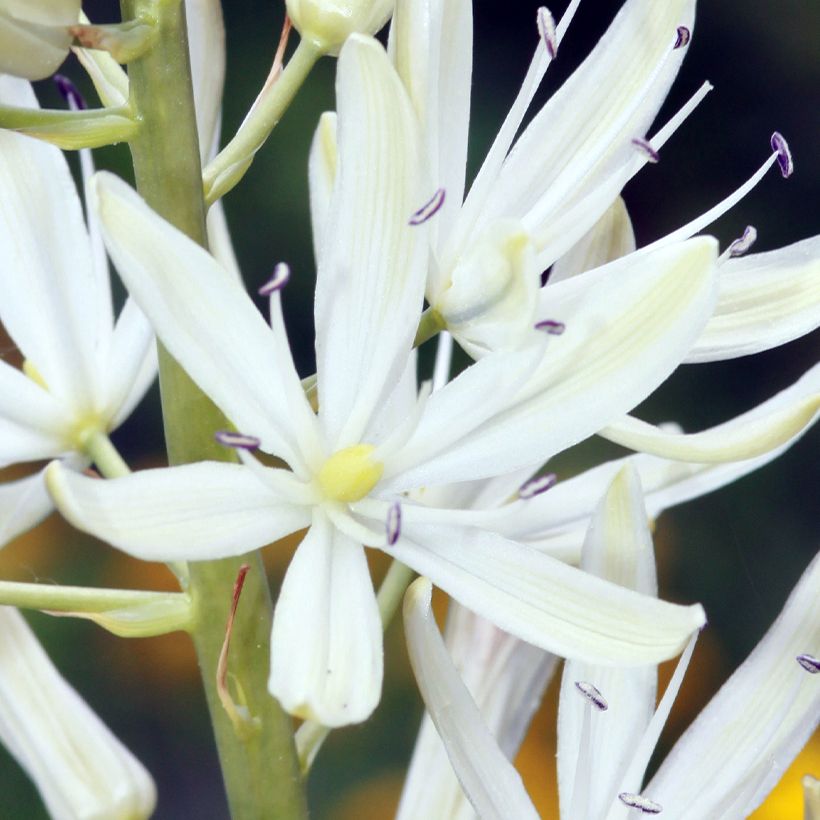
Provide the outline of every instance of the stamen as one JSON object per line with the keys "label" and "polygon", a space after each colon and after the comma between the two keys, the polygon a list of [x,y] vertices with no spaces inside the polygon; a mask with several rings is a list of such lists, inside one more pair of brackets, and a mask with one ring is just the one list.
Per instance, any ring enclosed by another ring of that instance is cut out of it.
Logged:
{"label": "stamen", "polygon": [[674,49],[678,49],[687,46],[691,38],[691,32],[686,26],[679,26],[677,29],[677,34],[675,43],[673,47]]}
{"label": "stamen", "polygon": [[87,110],[87,104],[84,98],[75,85],[67,76],[60,74],[54,74],[53,80],[59,92],[66,101],[71,110]]}
{"label": "stamen", "polygon": [[598,689],[591,683],[576,680],[575,685],[578,690],[594,707],[600,711],[606,711],[608,708],[608,703]]}
{"label": "stamen", "polygon": [[519,488],[518,495],[520,499],[530,499],[552,488],[557,482],[557,476],[553,473],[549,473],[544,475],[534,478],[526,482]]}
{"label": "stamen", "polygon": [[446,192],[444,188],[438,188],[430,200],[426,203],[414,213],[409,221],[410,226],[415,226],[423,224],[435,215],[441,208],[445,202]]}
{"label": "stamen", "polygon": [[255,437],[231,431],[218,431],[215,435],[215,440],[222,445],[234,449],[238,449],[252,451],[258,449],[261,443],[260,439]]}
{"label": "stamen", "polygon": [[783,177],[787,178],[792,175],[794,168],[793,158],[787,142],[780,132],[777,131],[772,134],[770,142],[773,151],[777,152],[777,160]]}
{"label": "stamen", "polygon": [[271,278],[263,285],[258,290],[259,295],[268,296],[284,287],[288,282],[290,278],[290,266],[286,263],[280,261],[274,268]]}
{"label": "stamen", "polygon": [[657,163],[660,159],[658,151],[653,147],[649,141],[643,138],[633,138],[631,141],[633,145],[646,155],[648,163]]}
{"label": "stamen", "polygon": [[640,795],[627,792],[623,792],[618,795],[619,799],[628,807],[638,809],[641,813],[648,814],[658,814],[662,812],[662,806],[658,803]]}
{"label": "stamen", "polygon": [[545,332],[550,335],[558,336],[563,334],[566,328],[565,323],[555,320],[548,319],[537,322],[534,326],[534,329]]}
{"label": "stamen", "polygon": [[396,501],[391,506],[388,512],[386,523],[386,533],[388,545],[393,546],[397,541],[401,532],[401,506],[400,502]]}
{"label": "stamen", "polygon": [[796,659],[799,665],[806,671],[811,674],[816,674],[820,673],[820,658],[814,656],[807,653],[799,654]]}
{"label": "stamen", "polygon": [[545,45],[548,54],[551,60],[555,59],[557,53],[558,43],[554,18],[551,13],[547,8],[542,6],[537,10],[537,24],[538,32]]}
{"label": "stamen", "polygon": [[727,255],[731,258],[739,257],[745,254],[754,244],[758,236],[757,231],[754,226],[749,225],[744,230],[742,236],[734,240],[729,246],[727,250]]}

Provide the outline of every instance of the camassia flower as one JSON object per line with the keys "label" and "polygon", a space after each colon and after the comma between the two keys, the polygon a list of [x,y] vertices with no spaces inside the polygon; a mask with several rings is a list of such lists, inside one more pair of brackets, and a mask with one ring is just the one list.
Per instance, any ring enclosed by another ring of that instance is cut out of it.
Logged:
{"label": "camassia flower", "polygon": [[[319,413],[313,413],[293,366],[282,321],[280,293],[289,272],[281,265],[261,292],[271,296],[270,326],[262,319],[245,292],[207,253],[155,215],[129,187],[109,174],[96,177],[97,206],[107,243],[119,271],[169,349],[242,434],[221,434],[222,441],[237,447],[243,464],[206,463],[143,472],[111,481],[94,481],[52,465],[48,485],[61,510],[74,524],[145,560],[204,559],[242,553],[309,526],[285,577],[273,620],[271,690],[290,711],[331,726],[363,720],[378,702],[382,669],[381,624],[361,545],[378,547],[429,578],[455,598],[525,640],[565,655],[616,664],[648,664],[676,654],[703,620],[702,609],[675,607],[615,586],[462,519],[462,511],[423,508],[406,495],[416,489],[510,472],[547,458],[619,417],[658,385],[684,356],[714,307],[715,242],[701,238],[664,249],[644,264],[631,266],[581,304],[566,334],[540,346],[486,357],[431,396],[424,389],[417,400],[411,348],[421,310],[426,270],[427,224],[413,216],[427,197],[420,175],[416,123],[408,98],[381,45],[358,34],[347,41],[338,66],[339,168],[319,252],[315,316]],[[287,463],[288,469],[269,467],[241,448],[257,446]]]}
{"label": "camassia flower", "polygon": [[[0,317],[4,328],[24,356],[23,372],[0,360],[0,466],[61,457],[75,469],[89,465],[86,447],[93,435],[110,432],[124,420],[143,395],[155,374],[154,336],[149,323],[134,302],[129,299],[115,323],[105,249],[93,220],[87,230],[81,204],[62,151],[40,141],[0,130]],[[29,477],[0,484],[0,544],[34,525],[53,509],[40,472]],[[5,103],[35,108],[36,100],[28,81],[0,76],[0,98]]]}
{"label": "camassia flower", "polygon": [[[820,555],[808,567],[770,631],[679,740],[654,777],[642,788],[645,770],[678,691],[694,646],[693,638],[656,709],[656,669],[618,669],[569,660],[565,663],[559,705],[558,736],[558,771],[560,816],[569,820],[613,820],[646,814],[689,820],[706,817],[717,820],[745,817],[764,799],[813,732],[820,716],[820,691],[816,674],[820,668],[820,625],[814,604],[820,591]],[[538,679],[553,663],[528,649],[512,654],[511,679],[506,669],[496,668],[495,688],[471,686],[474,697],[461,680],[438,633],[430,608],[430,582],[419,578],[405,598],[405,623],[411,659],[424,700],[470,805],[454,792],[452,778],[422,779],[425,772],[433,773],[441,753],[429,738],[417,752],[398,816],[434,816],[451,820],[472,818],[539,817],[510,761],[518,745],[509,746],[510,735],[519,743],[534,709],[531,699],[515,695],[517,681]],[[582,561],[584,570],[648,593],[655,588],[654,559],[637,474],[628,466],[615,476],[590,525]],[[481,629],[460,635],[480,643]],[[484,627],[485,640],[499,641]],[[473,669],[472,680],[482,675]]]}
{"label": "camassia flower", "polygon": [[0,72],[33,80],[45,78],[52,74],[66,58],[72,38],[68,27],[78,22],[82,0],[0,0]]}
{"label": "camassia flower", "polygon": [[77,693],[60,675],[19,612],[9,607],[0,607],[0,739],[35,783],[52,818],[60,820],[141,820],[152,815],[156,801],[156,791],[151,777],[141,764],[110,731]]}

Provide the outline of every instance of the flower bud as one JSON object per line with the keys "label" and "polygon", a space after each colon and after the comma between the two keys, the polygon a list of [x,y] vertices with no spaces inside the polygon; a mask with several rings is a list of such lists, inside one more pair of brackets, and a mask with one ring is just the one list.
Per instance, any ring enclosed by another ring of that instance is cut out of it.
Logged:
{"label": "flower bud", "polygon": [[354,33],[375,34],[385,25],[393,10],[395,0],[286,0],[287,12],[293,24],[300,34],[302,38],[312,42],[322,51],[329,54],[337,55],[347,37]]}
{"label": "flower bud", "polygon": [[13,608],[0,606],[0,738],[35,783],[51,817],[62,820],[142,820],[152,814],[156,800],[155,788],[150,776],[140,763],[116,738],[69,684],[60,676],[21,615]]}
{"label": "flower bud", "polygon": [[477,358],[491,351],[519,347],[533,328],[540,285],[540,273],[531,240],[520,224],[512,220],[502,220],[491,226],[476,243],[459,258],[450,276],[438,294],[427,294],[432,306],[441,315],[448,329],[472,357]]}
{"label": "flower bud", "polygon": [[0,72],[32,80],[41,79],[53,74],[67,56],[72,37],[67,28],[78,22],[82,0],[0,0]]}

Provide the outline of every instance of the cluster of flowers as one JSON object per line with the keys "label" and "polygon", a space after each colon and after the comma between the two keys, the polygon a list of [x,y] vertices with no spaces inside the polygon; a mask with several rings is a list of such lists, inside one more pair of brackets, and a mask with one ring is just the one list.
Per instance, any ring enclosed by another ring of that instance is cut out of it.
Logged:
{"label": "cluster of flowers", "polygon": [[[685,55],[694,26],[694,0],[627,0],[592,53],[522,130],[525,114],[579,4],[573,1],[558,25],[544,7],[536,15],[537,48],[519,94],[465,197],[472,46],[471,0],[353,2],[330,11],[321,0],[289,0],[289,14],[303,38],[338,56],[335,112],[321,116],[308,168],[316,265],[316,377],[303,383],[293,364],[280,307],[290,271],[282,264],[260,292],[270,301],[265,321],[240,282],[218,202],[210,209],[210,254],[155,213],[129,185],[84,161],[88,226],[61,150],[24,134],[0,130],[0,319],[26,359],[22,371],[0,361],[0,457],[3,465],[55,458],[42,472],[0,486],[0,527],[5,542],[35,525],[55,506],[72,524],[145,561],[199,561],[241,554],[308,528],[286,573],[274,615],[269,690],[287,710],[312,726],[333,727],[366,720],[379,701],[382,681],[382,619],[362,547],[379,548],[420,575],[405,597],[405,626],[414,671],[427,708],[399,817],[538,817],[511,763],[558,658],[565,658],[560,697],[558,775],[563,818],[621,818],[636,810],[673,817],[744,817],[760,803],[811,734],[819,716],[820,560],[814,559],[763,641],[692,726],[648,785],[643,775],[706,616],[701,608],[658,600],[650,522],[664,509],[716,489],[770,461],[796,441],[820,414],[820,365],[756,409],[695,435],[627,415],[681,364],[723,360],[760,352],[807,334],[820,323],[820,236],[768,253],[752,254],[753,228],[720,253],[715,239],[697,234],[739,200],[774,165],[786,177],[794,170],[786,140],[775,132],[769,158],[745,185],[697,219],[646,247],[637,248],[620,189],[657,153],[711,88],[707,84],[651,138],[647,134]],[[53,816],[148,816],[155,800],[150,778],[59,678],[15,610],[5,609],[0,640],[0,735],[37,782]],[[112,432],[138,403],[155,373],[154,333],[240,433],[219,433],[240,463],[204,462],[101,480],[86,475],[89,441]],[[0,104],[25,110],[38,106],[27,81],[53,73],[68,50],[80,2],[0,3]],[[202,159],[215,153],[224,62],[219,2],[199,0],[187,12]],[[559,483],[542,469],[551,457],[596,433],[637,453]],[[107,53],[77,49],[105,105],[127,105],[129,79]],[[414,348],[439,336],[434,379],[418,387]],[[430,611],[431,583],[451,596],[445,647]],[[109,254],[131,295],[115,322],[108,276]],[[657,664],[684,651],[674,677],[656,710]],[[475,360],[450,380],[453,339]],[[371,36],[393,13],[387,50]]]}

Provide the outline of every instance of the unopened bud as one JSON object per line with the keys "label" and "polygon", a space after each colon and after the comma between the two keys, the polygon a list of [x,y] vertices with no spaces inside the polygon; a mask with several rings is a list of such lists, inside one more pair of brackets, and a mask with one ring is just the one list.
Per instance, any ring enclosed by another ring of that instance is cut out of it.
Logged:
{"label": "unopened bud", "polygon": [[349,35],[356,33],[372,35],[379,31],[386,23],[392,13],[395,0],[286,0],[287,12],[294,26],[299,32],[302,38],[312,42],[322,51],[336,56]]}

